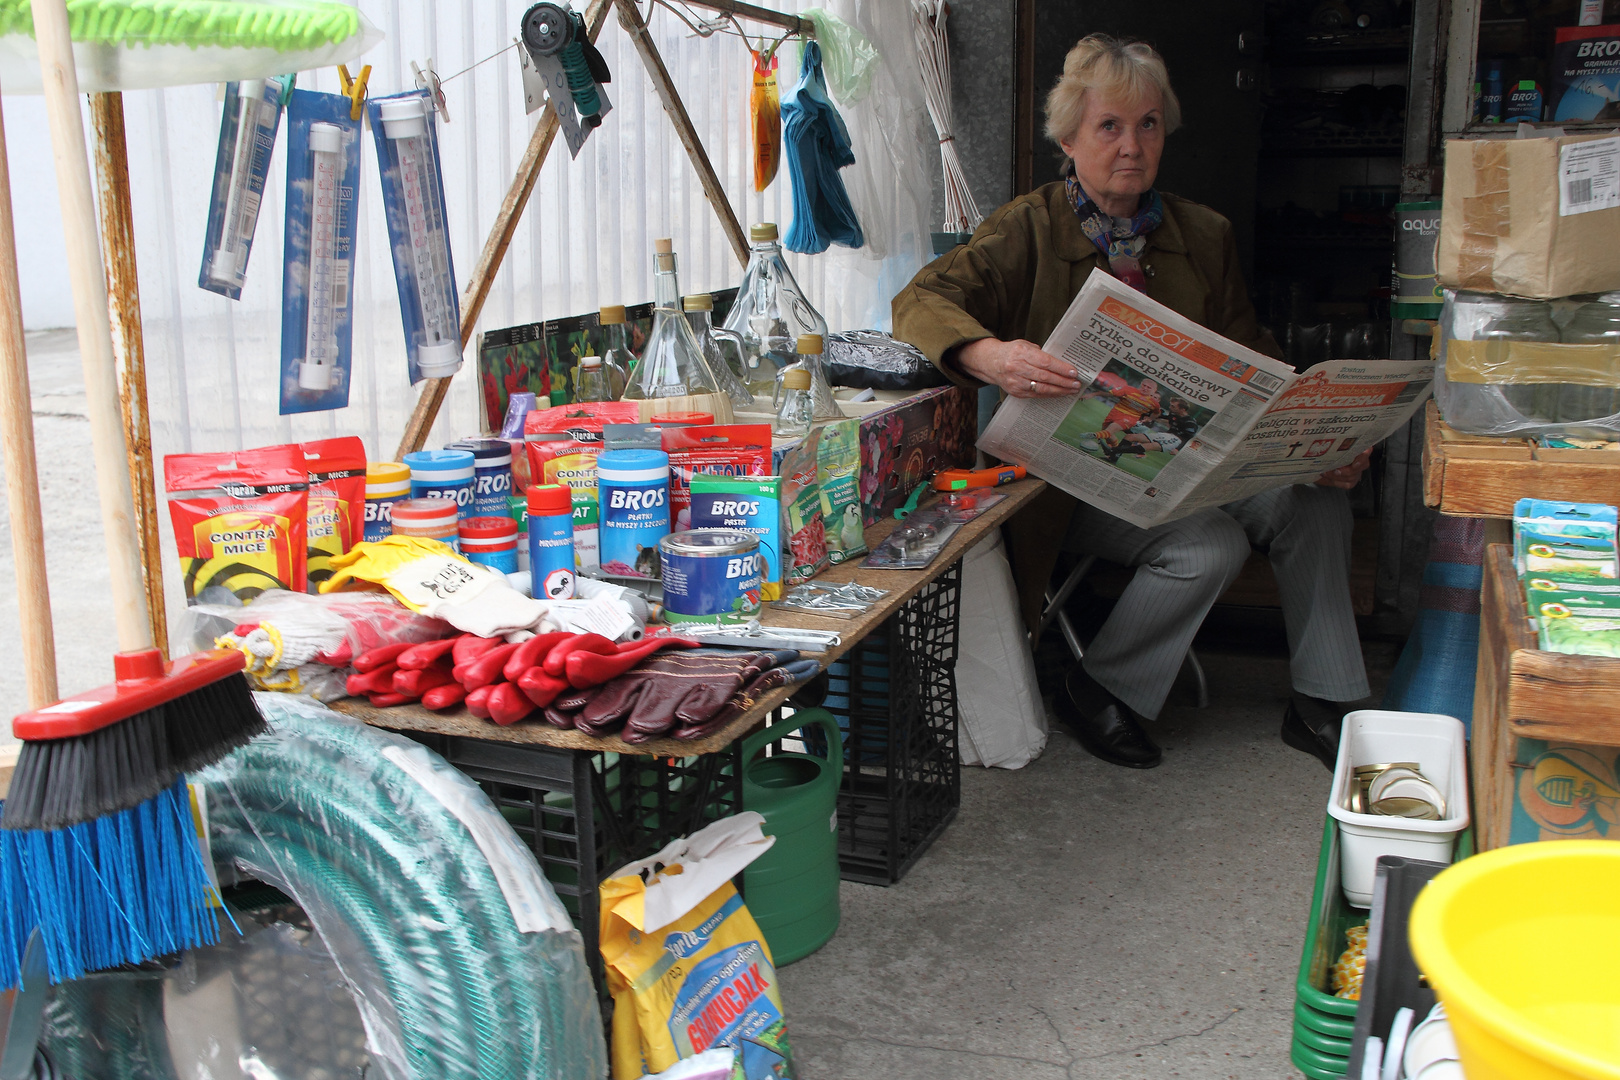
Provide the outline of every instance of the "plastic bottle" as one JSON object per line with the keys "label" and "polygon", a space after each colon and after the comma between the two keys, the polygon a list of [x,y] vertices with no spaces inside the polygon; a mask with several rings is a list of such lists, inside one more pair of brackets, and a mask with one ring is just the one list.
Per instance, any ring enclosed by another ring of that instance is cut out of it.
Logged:
{"label": "plastic bottle", "polygon": [[[709,294],[697,294],[683,297],[683,309],[703,352],[710,369],[734,404],[742,408],[753,404],[753,396],[739,375],[739,370],[727,357],[726,352],[734,352],[740,366],[743,349],[741,337],[734,332],[712,327],[713,297]],[[721,347],[722,341],[729,347],[725,351]]]}
{"label": "plastic bottle", "polygon": [[488,566],[505,574],[517,573],[519,567],[517,553],[518,525],[509,515],[496,517],[473,517],[459,523],[459,540],[462,554],[471,561]]}
{"label": "plastic bottle", "polygon": [[411,496],[411,470],[406,464],[395,462],[372,462],[367,465],[366,488],[366,507],[363,539],[367,542],[380,541],[391,534],[391,512],[393,505]]}
{"label": "plastic bottle", "polygon": [[535,599],[569,599],[575,595],[576,558],[574,549],[572,491],[565,484],[531,485],[527,490],[529,569]]}
{"label": "plastic bottle", "polygon": [[1485,86],[1482,109],[1482,119],[1487,122],[1500,122],[1503,117],[1504,62],[1500,60],[1493,60],[1488,63],[1484,82]]}
{"label": "plastic bottle", "polygon": [[655,294],[654,323],[641,357],[632,371],[623,396],[625,400],[657,399],[722,392],[718,379],[709,368],[701,346],[681,310],[676,256],[669,238],[660,238],[655,243],[654,272]]}
{"label": "plastic bottle", "polygon": [[600,402],[613,400],[602,358],[597,356],[583,356],[575,370],[575,401],[580,402]]}
{"label": "plastic bottle", "polygon": [[636,356],[632,348],[627,319],[627,311],[624,305],[610,305],[599,308],[600,342],[598,353],[602,360],[608,383],[611,400],[618,400],[623,396],[629,375],[636,362]]}
{"label": "plastic bottle", "polygon": [[[826,321],[808,300],[783,259],[775,223],[759,223],[750,228],[751,254],[738,295],[724,322],[724,329],[740,333],[744,349],[745,377],[752,393],[774,392],[777,372],[799,361],[794,348],[800,335],[829,333]],[[843,416],[819,367],[811,372],[818,419],[832,419]]]}
{"label": "plastic bottle", "polygon": [[807,369],[793,366],[783,372],[781,403],[772,427],[773,435],[783,437],[799,437],[808,433],[814,419],[814,406],[811,391],[811,377]]}
{"label": "plastic bottle", "polygon": [[[1613,416],[1620,411],[1620,395],[1615,391],[1620,385],[1620,292],[1602,294],[1577,308],[1563,330],[1562,339],[1567,344],[1593,346],[1593,352],[1584,367],[1606,370],[1611,380],[1609,386],[1565,385],[1561,390],[1559,402],[1560,420],[1564,422],[1590,422]],[[1610,428],[1596,433],[1606,438],[1614,438],[1620,431]]]}
{"label": "plastic bottle", "polygon": [[604,452],[596,459],[600,512],[600,555],[602,572],[610,576],[655,579],[660,577],[659,540],[670,532],[669,455],[659,450],[629,449]]}
{"label": "plastic bottle", "polygon": [[418,451],[405,455],[404,462],[411,470],[411,498],[445,498],[457,503],[463,518],[476,516],[473,507],[475,480],[475,460],[472,451],[456,449]]}

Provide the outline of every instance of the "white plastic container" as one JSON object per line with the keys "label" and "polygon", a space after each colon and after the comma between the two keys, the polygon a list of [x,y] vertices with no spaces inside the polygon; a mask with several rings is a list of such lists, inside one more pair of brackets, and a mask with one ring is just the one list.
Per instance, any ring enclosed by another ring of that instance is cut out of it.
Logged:
{"label": "white plastic container", "polygon": [[[1362,710],[1345,715],[1328,811],[1339,824],[1341,843],[1341,882],[1346,899],[1353,907],[1370,908],[1377,858],[1386,854],[1450,864],[1457,835],[1469,824],[1464,724],[1450,715]],[[1426,777],[1437,786],[1446,802],[1446,815],[1437,821],[1352,813],[1345,805],[1354,767],[1391,762],[1418,762]]]}

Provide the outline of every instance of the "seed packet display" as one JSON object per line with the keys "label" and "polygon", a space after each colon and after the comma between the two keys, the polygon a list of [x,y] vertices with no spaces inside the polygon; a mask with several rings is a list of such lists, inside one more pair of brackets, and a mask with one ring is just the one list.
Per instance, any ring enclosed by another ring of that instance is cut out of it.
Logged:
{"label": "seed packet display", "polygon": [[367,459],[362,439],[352,436],[300,444],[309,486],[306,531],[308,592],[317,593],[319,583],[331,577],[330,559],[346,552],[364,536]]}
{"label": "seed packet display", "polygon": [[596,461],[603,448],[603,430],[606,425],[636,422],[640,410],[636,402],[606,402],[561,406],[530,412],[525,421],[526,452],[532,484],[566,484],[572,491],[576,568],[581,575],[600,571],[600,531]]}
{"label": "seed packet display", "polygon": [[820,489],[817,483],[817,450],[821,429],[813,429],[799,443],[785,452],[780,463],[780,496],[784,549],[781,579],[783,584],[792,585],[808,581],[828,565],[825,525],[822,513]]}
{"label": "seed packet display", "polygon": [[512,395],[531,392],[539,401],[549,402],[551,384],[540,322],[483,332],[480,336],[477,359],[485,430],[494,433],[502,432]]}
{"label": "seed packet display", "polygon": [[666,427],[661,429],[661,446],[670,459],[670,492],[673,529],[679,531],[699,527],[691,522],[691,482],[696,474],[723,476],[766,476],[770,474],[771,448],[771,433],[769,425],[733,425]]}
{"label": "seed packet display", "polygon": [[305,592],[307,573],[306,534],[308,491],[303,455],[297,446],[279,446],[257,450],[211,454],[168,455],[164,460],[165,485],[186,597],[191,603],[210,587],[221,586],[247,602],[269,588]]}
{"label": "seed packet display", "polygon": [[199,286],[236,300],[240,298],[276,136],[293,79],[291,75],[226,83],[216,161]]}
{"label": "seed packet display", "polygon": [[1522,577],[1531,575],[1592,580],[1617,578],[1616,551],[1617,512],[1615,507],[1602,504],[1559,502],[1523,498],[1515,504],[1513,527],[1516,570]]}
{"label": "seed packet display", "polygon": [[349,301],[353,284],[360,155],[360,122],[350,119],[350,98],[294,89],[288,107],[287,178],[281,341],[281,415],[330,410],[348,405],[352,341],[352,308]]}
{"label": "seed packet display", "polygon": [[821,431],[817,451],[817,482],[821,498],[828,558],[834,565],[867,552],[858,484],[861,465],[860,418],[852,418],[827,424]]}
{"label": "seed packet display", "polygon": [[768,601],[777,600],[782,594],[782,517],[780,499],[780,479],[776,477],[735,477],[697,473],[691,477],[690,500],[690,529],[725,528],[751,533],[759,537],[758,557],[761,563],[761,600]]}
{"label": "seed packet display", "polygon": [[1540,648],[1545,651],[1581,655],[1620,656],[1620,585],[1613,581],[1564,580],[1532,575],[1525,580],[1528,613],[1537,626]]}

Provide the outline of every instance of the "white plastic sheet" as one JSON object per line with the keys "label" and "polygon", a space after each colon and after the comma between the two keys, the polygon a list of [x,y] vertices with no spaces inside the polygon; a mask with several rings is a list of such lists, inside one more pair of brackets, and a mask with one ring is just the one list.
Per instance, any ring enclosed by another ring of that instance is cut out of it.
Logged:
{"label": "white plastic sheet", "polygon": [[1048,726],[1013,579],[999,530],[968,551],[963,564],[960,639],[956,676],[959,696],[960,750],[962,764],[1017,769],[1041,755],[1047,740]]}

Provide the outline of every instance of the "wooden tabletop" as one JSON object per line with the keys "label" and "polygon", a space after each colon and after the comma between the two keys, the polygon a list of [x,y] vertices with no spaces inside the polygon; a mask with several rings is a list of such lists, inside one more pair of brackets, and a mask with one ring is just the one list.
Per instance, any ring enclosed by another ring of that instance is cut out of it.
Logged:
{"label": "wooden tabletop", "polygon": [[[461,709],[439,713],[414,705],[377,708],[360,699],[347,699],[331,704],[333,709],[385,729],[475,738],[487,741],[652,756],[690,756],[722,750],[755,727],[792,694],[794,686],[773,691],[723,729],[707,737],[691,740],[657,739],[632,745],[615,736],[597,737],[554,727],[536,718],[503,727]],[[959,529],[928,568],[917,570],[877,570],[861,567],[860,559],[828,568],[814,579],[817,584],[838,584],[854,581],[889,593],[861,617],[841,619],[765,606],[761,625],[837,631],[841,644],[824,653],[804,653],[805,658],[818,660],[824,669],[848,651],[933,580],[941,575],[992,529],[997,528],[1044,489],[1045,483],[1032,477],[994,490],[1007,497]],[[891,517],[865,529],[868,545],[873,548],[899,523]]]}

